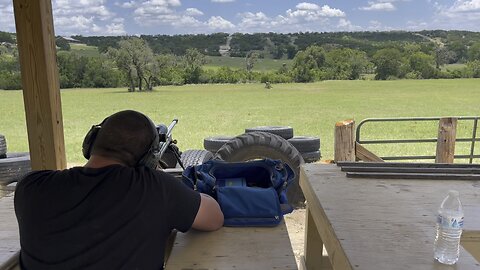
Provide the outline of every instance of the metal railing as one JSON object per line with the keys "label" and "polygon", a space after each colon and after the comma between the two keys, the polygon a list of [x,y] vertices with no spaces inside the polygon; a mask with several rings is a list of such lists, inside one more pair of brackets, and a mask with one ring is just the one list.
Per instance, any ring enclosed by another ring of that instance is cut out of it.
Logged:
{"label": "metal railing", "polygon": [[[369,118],[362,121],[357,125],[356,132],[356,142],[360,144],[387,144],[410,143],[430,143],[437,142],[437,138],[427,139],[400,139],[378,140],[361,140],[361,129],[366,123],[373,122],[392,122],[425,121],[438,121],[443,117],[415,117],[411,118],[405,117],[407,118]],[[477,138],[477,132],[478,122],[480,118],[479,116],[474,117],[472,116],[465,116],[461,117],[454,117],[459,121],[473,121],[472,136],[467,138],[456,138],[456,142],[470,142],[470,155],[454,155],[454,158],[461,159],[469,159],[469,163],[473,163],[473,158],[480,158],[480,155],[475,155],[475,142],[480,141],[480,138]],[[418,155],[414,156],[387,156],[379,157],[385,160],[410,160],[431,159],[435,159],[435,156]]]}

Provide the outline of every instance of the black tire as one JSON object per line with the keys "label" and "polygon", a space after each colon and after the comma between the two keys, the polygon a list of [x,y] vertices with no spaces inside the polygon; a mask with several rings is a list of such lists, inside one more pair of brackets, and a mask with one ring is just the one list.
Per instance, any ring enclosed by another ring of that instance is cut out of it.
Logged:
{"label": "black tire", "polygon": [[2,158],[6,158],[7,149],[6,142],[4,135],[1,135],[0,133],[0,159]]}
{"label": "black tire", "polygon": [[208,137],[204,139],[204,148],[209,151],[213,153],[216,153],[223,145],[235,137],[231,136],[214,136],[212,137]]}
{"label": "black tire", "polygon": [[279,136],[287,140],[293,137],[293,128],[289,126],[261,126],[257,127],[249,128],[245,129],[245,133],[256,132],[266,132],[274,134]]}
{"label": "black tire", "polygon": [[305,163],[312,163],[320,160],[321,156],[321,155],[320,151],[314,151],[312,152],[307,152],[301,153],[303,160],[304,158]]}
{"label": "black tire", "polygon": [[210,152],[206,150],[185,150],[181,155],[181,160],[185,168],[189,166],[199,165],[202,164],[207,161],[213,159],[213,154]]}
{"label": "black tire", "polygon": [[286,140],[281,137],[274,134],[263,132],[251,132],[240,135],[228,142],[218,150],[215,156],[216,159],[221,159],[230,162],[238,162],[264,158],[279,159],[286,163],[294,170],[295,174],[294,182],[289,187],[287,191],[287,197],[290,203],[296,207],[304,206],[304,196],[299,185],[299,179],[300,165],[304,163],[304,162],[299,152]]}
{"label": "black tire", "polygon": [[319,151],[320,147],[320,138],[316,137],[300,136],[296,136],[288,140],[288,142],[292,144],[300,153],[312,152]]}
{"label": "black tire", "polygon": [[7,185],[13,182],[18,182],[23,176],[31,171],[31,166],[30,157],[29,153],[8,153],[6,158],[0,159],[0,185]]}

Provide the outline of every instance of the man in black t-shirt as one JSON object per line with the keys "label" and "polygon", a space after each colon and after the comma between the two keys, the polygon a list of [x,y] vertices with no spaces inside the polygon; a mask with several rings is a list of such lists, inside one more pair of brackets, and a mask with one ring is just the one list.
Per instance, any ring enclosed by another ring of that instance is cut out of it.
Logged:
{"label": "man in black t-shirt", "polygon": [[89,159],[86,166],[57,171],[36,171],[26,176],[17,186],[15,194],[15,209],[19,225],[21,250],[20,265],[24,269],[162,269],[166,240],[173,229],[185,232],[191,228],[207,231],[218,230],[223,224],[223,215],[216,201],[209,196],[192,191],[172,176],[144,165],[152,151],[152,147],[155,143],[154,125],[148,117],[135,111],[122,111],[109,117],[101,125],[93,126],[97,129],[86,150]]}

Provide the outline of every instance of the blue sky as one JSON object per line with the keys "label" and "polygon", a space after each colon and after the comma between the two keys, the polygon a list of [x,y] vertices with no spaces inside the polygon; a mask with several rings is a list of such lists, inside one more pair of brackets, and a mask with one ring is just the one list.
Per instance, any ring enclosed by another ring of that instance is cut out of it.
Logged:
{"label": "blue sky", "polygon": [[[52,0],[54,12],[55,31],[57,35],[127,35],[150,34],[190,34],[224,32],[232,33],[237,32],[251,33],[260,32],[278,32],[284,33],[314,31],[320,32],[349,31],[419,30],[430,29],[463,30],[480,31],[480,0],[350,0],[304,1],[282,0],[116,0]],[[13,14],[12,0],[0,0],[0,30],[14,32],[15,28]]]}

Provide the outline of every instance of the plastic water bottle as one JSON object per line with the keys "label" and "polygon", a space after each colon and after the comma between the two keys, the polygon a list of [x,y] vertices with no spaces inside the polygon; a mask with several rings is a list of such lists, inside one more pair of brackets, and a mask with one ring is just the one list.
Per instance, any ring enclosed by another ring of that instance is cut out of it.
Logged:
{"label": "plastic water bottle", "polygon": [[443,201],[438,211],[436,230],[436,236],[434,246],[434,258],[441,263],[451,265],[457,263],[459,256],[459,252],[460,238],[462,233],[464,217],[464,213],[462,207],[459,197],[459,192],[455,190],[450,190],[447,197]]}

